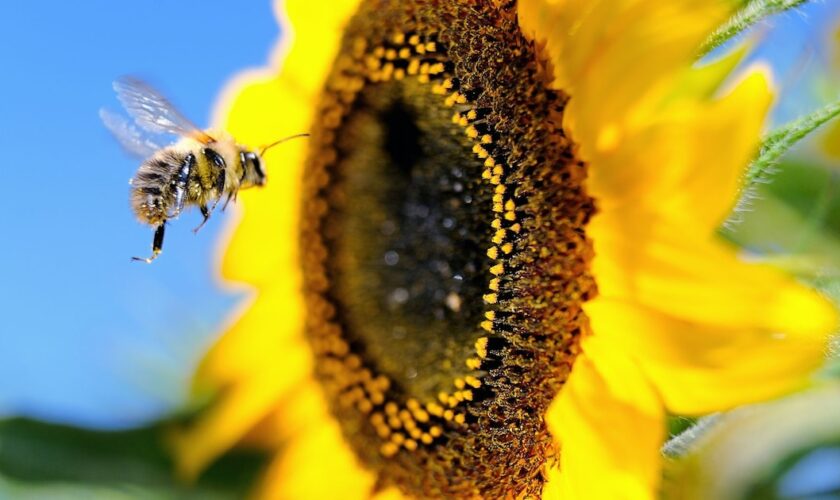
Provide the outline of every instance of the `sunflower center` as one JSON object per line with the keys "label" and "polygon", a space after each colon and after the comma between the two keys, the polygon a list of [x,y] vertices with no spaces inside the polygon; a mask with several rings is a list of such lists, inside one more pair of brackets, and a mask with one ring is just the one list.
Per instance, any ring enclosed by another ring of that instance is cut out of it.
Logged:
{"label": "sunflower center", "polygon": [[326,223],[331,229],[329,243],[333,254],[328,267],[333,278],[333,294],[341,309],[348,336],[358,339],[381,373],[420,400],[435,400],[440,392],[450,390],[455,379],[464,375],[466,360],[475,354],[474,343],[480,338],[484,307],[481,297],[487,288],[489,262],[485,254],[491,229],[488,218],[492,208],[492,191],[481,181],[482,163],[471,153],[469,141],[451,118],[451,111],[435,102],[440,99],[415,80],[405,80],[362,89],[335,142],[342,160],[333,190],[336,201]]}
{"label": "sunflower center", "polygon": [[304,185],[301,233],[308,335],[316,360],[315,371],[346,438],[362,462],[376,472],[381,486],[393,485],[414,496],[526,496],[540,493],[545,462],[556,453],[544,420],[544,413],[566,379],[588,323],[580,305],[596,292],[588,268],[592,250],[583,230],[594,208],[583,188],[586,170],[561,126],[566,95],[550,87],[551,74],[533,42],[520,34],[513,3],[498,5],[493,1],[380,0],[362,3],[359,12],[350,22],[317,109]]}

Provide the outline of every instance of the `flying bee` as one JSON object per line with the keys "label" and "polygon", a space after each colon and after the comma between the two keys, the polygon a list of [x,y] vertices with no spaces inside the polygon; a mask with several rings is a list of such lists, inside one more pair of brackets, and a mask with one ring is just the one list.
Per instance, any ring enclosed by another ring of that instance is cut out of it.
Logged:
{"label": "flying bee", "polygon": [[[140,128],[135,127],[120,116],[102,109],[100,115],[106,127],[111,131],[126,150],[144,160],[131,180],[131,206],[140,222],[153,226],[154,230],[151,256],[147,258],[133,257],[132,260],[150,263],[162,252],[165,228],[168,220],[177,218],[184,209],[190,206],[198,206],[204,220],[194,229],[195,233],[206,223],[222,198],[226,197],[223,207],[236,198],[239,190],[255,186],[264,186],[266,179],[262,157],[268,149],[291,139],[309,135],[301,134],[290,136],[253,151],[238,143],[228,133],[200,129],[178,111],[166,98],[143,82],[133,77],[124,77],[114,82],[113,86],[119,100]],[[177,135],[178,141],[163,148],[146,136],[140,129],[150,133]]]}

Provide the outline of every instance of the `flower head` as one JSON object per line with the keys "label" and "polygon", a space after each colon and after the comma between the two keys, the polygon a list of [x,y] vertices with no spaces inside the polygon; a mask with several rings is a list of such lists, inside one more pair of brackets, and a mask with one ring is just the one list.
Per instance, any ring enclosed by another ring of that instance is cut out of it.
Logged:
{"label": "flower head", "polygon": [[729,14],[724,2],[627,0],[613,2],[335,1],[328,14],[312,3],[289,1],[285,6],[295,34],[278,74],[247,78],[232,102],[226,125],[241,142],[259,144],[289,133],[312,130],[310,144],[288,144],[268,157],[269,187],[242,197],[245,213],[224,258],[223,276],[256,286],[255,300],[208,355],[197,383],[225,391],[217,405],[178,439],[182,469],[194,474],[219,453],[244,439],[280,450],[264,484],[268,498],[326,495],[360,496],[388,487],[408,495],[502,496],[564,493],[588,498],[651,497],[658,485],[665,413],[701,414],[771,397],[800,387],[820,361],[835,313],[819,296],[767,266],[747,263],[714,232],[735,202],[741,171],[755,153],[771,95],[765,72],[755,71],[724,85],[734,58],[697,70],[690,65],[703,38]]}

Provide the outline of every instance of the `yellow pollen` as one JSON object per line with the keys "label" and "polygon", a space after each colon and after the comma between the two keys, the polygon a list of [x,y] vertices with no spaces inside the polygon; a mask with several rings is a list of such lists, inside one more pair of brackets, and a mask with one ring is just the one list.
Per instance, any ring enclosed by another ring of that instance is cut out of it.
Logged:
{"label": "yellow pollen", "polygon": [[486,303],[491,304],[495,304],[497,301],[497,295],[494,293],[490,293],[492,294],[487,294],[483,295],[483,299]]}
{"label": "yellow pollen", "polygon": [[387,442],[380,447],[380,452],[384,457],[389,458],[394,456],[399,450],[398,446],[391,442]]}
{"label": "yellow pollen", "polygon": [[495,232],[495,233],[492,239],[493,243],[498,244],[496,245],[500,244],[504,241],[506,234],[506,230],[504,229],[500,229]]}
{"label": "yellow pollen", "polygon": [[417,75],[419,71],[420,64],[419,60],[415,59],[411,59],[408,66],[407,70],[410,75]]}
{"label": "yellow pollen", "polygon": [[388,439],[392,430],[387,425],[381,424],[383,425],[375,425],[375,429],[377,433],[378,436],[382,439]]}
{"label": "yellow pollen", "polygon": [[487,250],[486,255],[491,259],[497,259],[498,255],[498,248],[494,246]]}
{"label": "yellow pollen", "polygon": [[443,407],[438,404],[439,403],[431,403],[427,404],[426,409],[428,412],[430,414],[437,417],[441,417],[444,411]]}
{"label": "yellow pollen", "polygon": [[372,72],[373,72],[377,70],[381,67],[381,61],[379,58],[373,57],[369,57],[367,58],[366,59],[366,65],[368,69]]}
{"label": "yellow pollen", "polygon": [[504,273],[504,264],[502,263],[498,263],[490,268],[491,275],[492,274],[498,276]]}
{"label": "yellow pollen", "polygon": [[465,382],[469,385],[474,388],[478,388],[482,385],[481,384],[480,380],[473,376],[469,375],[468,375],[464,377]]}

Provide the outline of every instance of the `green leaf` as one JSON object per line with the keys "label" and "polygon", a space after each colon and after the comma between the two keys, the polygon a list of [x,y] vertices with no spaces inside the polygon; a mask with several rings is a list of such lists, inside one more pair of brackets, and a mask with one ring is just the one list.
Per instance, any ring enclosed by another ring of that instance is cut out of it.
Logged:
{"label": "green leaf", "polygon": [[705,55],[764,18],[798,6],[806,2],[808,0],[753,0],[748,2],[725,23],[716,30],[701,46],[700,56]]}
{"label": "green leaf", "polygon": [[0,422],[0,496],[4,490],[26,489],[34,484],[38,487],[75,488],[80,491],[103,489],[107,491],[124,491],[134,489],[148,493],[148,498],[242,498],[252,488],[264,462],[265,456],[255,453],[229,454],[208,470],[195,484],[187,485],[175,479],[173,462],[162,440],[166,424],[162,423],[139,429],[113,432],[88,430],[17,418]]}

